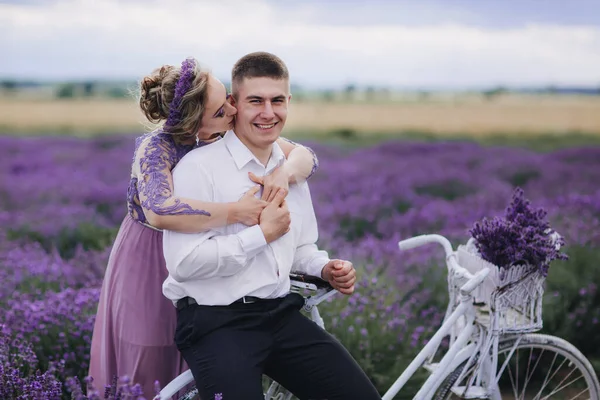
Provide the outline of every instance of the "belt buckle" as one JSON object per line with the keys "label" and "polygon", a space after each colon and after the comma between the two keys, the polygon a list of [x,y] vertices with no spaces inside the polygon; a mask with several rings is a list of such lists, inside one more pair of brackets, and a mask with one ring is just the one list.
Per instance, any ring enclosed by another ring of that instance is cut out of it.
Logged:
{"label": "belt buckle", "polygon": [[248,301],[246,296],[243,296],[242,299],[243,304],[251,304],[255,302],[255,300],[252,300],[248,299]]}

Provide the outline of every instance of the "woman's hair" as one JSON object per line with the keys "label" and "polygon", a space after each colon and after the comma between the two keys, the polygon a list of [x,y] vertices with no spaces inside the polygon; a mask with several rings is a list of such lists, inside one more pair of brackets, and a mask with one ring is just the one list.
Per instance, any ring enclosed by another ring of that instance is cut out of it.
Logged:
{"label": "woman's hair", "polygon": [[[149,121],[156,124],[164,121],[169,123],[164,124],[163,129],[166,133],[174,135],[194,135],[200,126],[206,103],[209,77],[209,71],[202,71],[195,59],[188,59],[179,67],[165,65],[156,69],[149,75],[143,78],[140,84],[140,95],[139,102],[141,110]],[[191,80],[188,82],[181,82],[187,79]],[[181,94],[183,86],[185,89]],[[177,89],[179,93],[175,96]],[[177,117],[173,118],[175,112]]]}

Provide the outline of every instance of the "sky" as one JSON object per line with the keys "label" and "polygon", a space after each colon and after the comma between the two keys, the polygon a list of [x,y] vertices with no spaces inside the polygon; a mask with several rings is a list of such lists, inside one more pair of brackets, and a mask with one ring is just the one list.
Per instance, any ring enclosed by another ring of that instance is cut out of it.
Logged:
{"label": "sky", "polygon": [[279,55],[289,67],[292,83],[306,87],[342,87],[348,84],[411,88],[453,88],[562,86],[600,86],[600,0],[374,0],[370,1],[342,0],[218,0],[213,1],[191,0],[0,0],[0,78],[45,80],[86,79],[138,79],[164,64],[179,65],[187,56],[193,56],[223,80],[227,80],[232,66],[244,54],[254,51],[268,51]]}

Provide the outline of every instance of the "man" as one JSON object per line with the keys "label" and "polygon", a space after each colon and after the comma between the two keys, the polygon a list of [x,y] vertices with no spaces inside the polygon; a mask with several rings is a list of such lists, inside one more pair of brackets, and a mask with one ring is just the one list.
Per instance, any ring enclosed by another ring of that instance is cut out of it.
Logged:
{"label": "man", "polygon": [[[317,225],[307,182],[290,187],[288,194],[281,190],[261,214],[259,224],[251,227],[236,224],[199,234],[164,233],[164,252],[169,275],[163,286],[163,292],[178,307],[178,321],[175,340],[194,376],[202,399],[247,400],[263,400],[262,375],[266,374],[302,399],[380,399],[378,393],[350,355],[334,338],[300,313],[303,302],[302,296],[290,293],[289,272],[293,270],[324,278],[345,295],[354,291],[355,271],[350,261],[329,260],[327,253],[316,248]],[[188,153],[173,171],[175,196],[215,202],[237,201],[254,184],[248,177],[250,173],[260,176],[270,172],[284,161],[284,155],[276,142],[286,122],[290,95],[288,70],[283,61],[270,53],[252,53],[241,58],[232,70],[233,101],[238,110],[234,130],[227,132],[222,140]]]}

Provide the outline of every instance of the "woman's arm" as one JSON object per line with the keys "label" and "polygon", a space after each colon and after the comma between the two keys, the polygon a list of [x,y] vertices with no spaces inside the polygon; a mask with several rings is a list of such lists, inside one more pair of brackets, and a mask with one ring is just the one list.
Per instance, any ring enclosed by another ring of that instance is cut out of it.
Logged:
{"label": "woman's arm", "polygon": [[254,182],[264,186],[264,188],[261,199],[270,202],[275,196],[279,190],[284,190],[286,195],[289,190],[289,184],[303,182],[311,177],[318,168],[318,160],[315,153],[310,148],[297,144],[289,139],[279,138],[277,142],[286,156],[286,160],[283,165],[275,169],[268,175],[259,177],[252,173],[249,173],[249,178]]}
{"label": "woman's arm", "polygon": [[[243,196],[238,202],[222,203],[210,203],[173,196],[173,185],[171,171],[173,163],[169,156],[171,152],[167,144],[152,137],[148,142],[142,144],[136,154],[136,162],[138,169],[138,188],[141,204],[145,215],[149,223],[156,228],[188,233],[200,232],[238,222],[250,226],[257,224],[261,213],[266,204],[263,191],[263,199],[258,199],[253,195],[258,191],[258,187],[252,189]],[[285,189],[289,189],[289,183],[299,182],[309,178],[318,167],[318,160],[312,150],[287,139],[279,139],[278,142],[287,159],[281,171],[281,180],[286,180]],[[284,184],[272,184],[270,180],[265,186],[272,187],[273,194],[277,193],[277,189]],[[274,177],[274,173],[268,177]]]}
{"label": "woman's arm", "polygon": [[313,150],[308,147],[298,144],[286,138],[280,137],[277,141],[287,159],[283,166],[285,171],[288,176],[288,182],[291,183],[302,182],[308,179],[315,173],[319,166],[319,162],[317,157]]}
{"label": "woman's arm", "polygon": [[173,186],[171,170],[174,163],[171,159],[168,144],[153,138],[142,144],[136,154],[136,164],[140,202],[147,220],[154,227],[186,233],[200,232],[238,222],[248,225],[254,225],[258,223],[258,218],[266,203],[254,197],[260,187],[252,188],[239,202],[223,203],[213,203],[181,198],[173,196]]}

